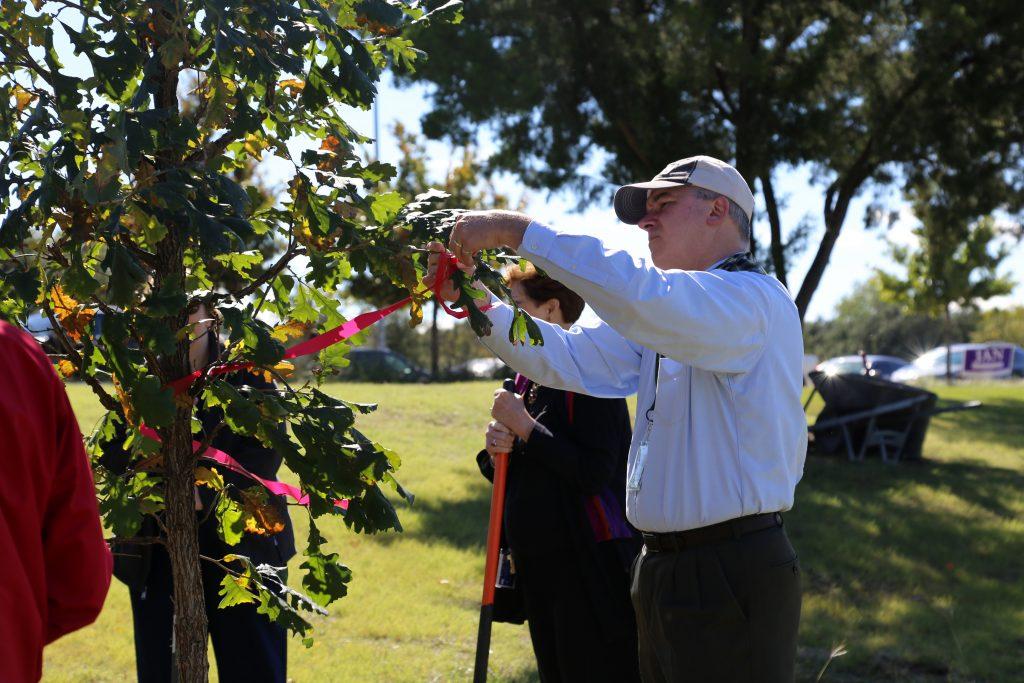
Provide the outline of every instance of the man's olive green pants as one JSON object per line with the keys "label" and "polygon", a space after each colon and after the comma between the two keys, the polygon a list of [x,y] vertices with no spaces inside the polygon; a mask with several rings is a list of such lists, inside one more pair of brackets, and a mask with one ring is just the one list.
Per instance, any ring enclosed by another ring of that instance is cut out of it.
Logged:
{"label": "man's olive green pants", "polygon": [[797,636],[801,604],[801,581],[798,557],[781,525],[723,542],[659,553],[645,548],[633,566],[631,593],[637,618],[641,674],[645,683],[676,682],[714,683],[725,682],[792,683],[794,676]]}

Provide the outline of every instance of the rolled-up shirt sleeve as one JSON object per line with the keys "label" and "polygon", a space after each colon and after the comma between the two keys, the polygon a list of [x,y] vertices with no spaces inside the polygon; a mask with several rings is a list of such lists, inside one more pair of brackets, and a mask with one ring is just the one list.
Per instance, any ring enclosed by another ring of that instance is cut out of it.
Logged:
{"label": "rolled-up shirt sleeve", "polygon": [[487,313],[493,324],[492,333],[480,341],[511,367],[541,385],[599,397],[614,398],[629,396],[637,390],[642,349],[628,340],[602,321],[574,326],[568,330],[541,320],[536,321],[541,330],[544,342],[542,346],[516,345],[509,342],[507,332],[512,322],[513,312],[509,306],[495,299]]}
{"label": "rolled-up shirt sleeve", "polygon": [[757,280],[764,275],[742,272],[662,270],[642,258],[604,245],[600,239],[591,235],[557,231],[533,221],[525,233],[518,253],[582,296],[605,323],[632,343],[655,350],[665,356],[711,372],[738,373],[749,371],[764,349],[773,302],[771,292]]}

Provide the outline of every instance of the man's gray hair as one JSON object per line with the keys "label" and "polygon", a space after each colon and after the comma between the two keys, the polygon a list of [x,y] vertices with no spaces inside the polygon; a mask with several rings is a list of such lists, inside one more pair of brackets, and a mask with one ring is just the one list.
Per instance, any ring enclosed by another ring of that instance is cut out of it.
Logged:
{"label": "man's gray hair", "polygon": [[[736,202],[726,197],[729,207],[729,215],[733,220],[736,225],[741,237],[748,246],[750,244],[751,234],[751,228],[750,221],[745,212]],[[722,194],[696,186],[691,186],[692,188],[701,199],[712,201],[720,197],[725,197]]]}

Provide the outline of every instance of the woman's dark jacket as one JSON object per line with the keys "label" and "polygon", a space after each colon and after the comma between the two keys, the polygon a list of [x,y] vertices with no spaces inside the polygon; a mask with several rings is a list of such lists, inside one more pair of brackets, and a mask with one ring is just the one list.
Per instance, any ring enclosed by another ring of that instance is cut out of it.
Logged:
{"label": "woman's dark jacket", "polygon": [[[625,400],[597,398],[575,393],[570,402],[565,391],[538,386],[534,403],[527,398],[527,411],[551,432],[550,436],[535,428],[526,442],[517,439],[509,460],[504,511],[504,533],[514,559],[518,553],[532,556],[571,557],[579,566],[578,578],[586,583],[591,601],[611,638],[615,636],[622,622],[614,599],[622,590],[622,577],[608,577],[598,553],[611,551],[619,555],[621,571],[627,572],[640,547],[639,535],[624,522],[626,462],[631,436],[631,425]],[[587,513],[587,499],[603,493],[619,507],[614,512],[628,537],[598,542]],[[478,454],[477,461],[483,476],[493,480],[493,466],[485,449]]]}

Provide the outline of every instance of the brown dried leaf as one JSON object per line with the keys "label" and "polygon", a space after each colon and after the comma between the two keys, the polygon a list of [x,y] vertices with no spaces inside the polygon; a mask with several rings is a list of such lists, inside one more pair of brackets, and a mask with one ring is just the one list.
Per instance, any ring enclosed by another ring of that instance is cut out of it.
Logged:
{"label": "brown dried leaf", "polygon": [[12,93],[15,98],[17,110],[20,112],[24,110],[30,103],[36,99],[36,95],[25,90],[22,86],[15,84],[12,89]]}
{"label": "brown dried leaf", "polygon": [[245,152],[257,160],[262,160],[262,155],[263,151],[270,147],[270,143],[266,138],[259,135],[250,133],[245,137],[243,145]]}
{"label": "brown dried leaf", "polygon": [[[283,377],[288,377],[292,375],[294,371],[294,365],[287,361],[281,361],[273,366],[273,370],[279,375]],[[275,378],[274,374],[268,370],[264,370],[263,375],[267,382],[273,382]]]}
{"label": "brown dried leaf", "polygon": [[289,91],[287,92],[291,97],[296,98],[302,93],[305,85],[305,81],[297,79],[287,79],[279,82],[278,84],[278,88]]}
{"label": "brown dried leaf", "polygon": [[364,29],[369,32],[377,35],[391,37],[399,34],[400,30],[398,27],[387,25],[362,15],[356,17],[357,24]]}
{"label": "brown dried leaf", "polygon": [[410,310],[410,314],[409,327],[414,328],[421,324],[423,320],[423,308],[421,300],[414,297],[411,303]]}
{"label": "brown dried leaf", "polygon": [[65,378],[68,378],[74,375],[77,370],[76,366],[69,359],[61,359],[57,365],[57,369],[60,375]]}
{"label": "brown dried leaf", "polygon": [[118,399],[122,407],[127,422],[132,425],[137,425],[135,414],[128,397],[120,382],[116,376],[112,376],[113,385]]}
{"label": "brown dried leaf", "polygon": [[73,341],[80,342],[86,327],[91,321],[95,314],[95,309],[87,308],[65,292],[58,283],[50,291],[51,306],[55,316]]}
{"label": "brown dried leaf", "polygon": [[243,508],[245,515],[245,532],[260,535],[274,535],[284,530],[285,522],[277,508],[269,502],[267,491],[261,487],[253,486],[240,492],[243,500]]}
{"label": "brown dried leaf", "polygon": [[415,266],[410,258],[400,258],[397,264],[398,274],[404,287],[411,291],[417,289],[419,283],[418,276]]}
{"label": "brown dried leaf", "polygon": [[197,485],[206,486],[214,490],[222,490],[225,485],[223,477],[215,468],[210,468],[203,466],[198,466],[195,470],[195,482]]}
{"label": "brown dried leaf", "polygon": [[277,325],[271,333],[271,336],[281,342],[285,342],[292,338],[297,338],[303,336],[309,328],[308,324],[294,320],[289,320],[287,322]]}
{"label": "brown dried leaf", "polygon": [[321,143],[320,149],[326,151],[337,154],[342,148],[341,140],[336,135],[328,135],[326,139]]}

